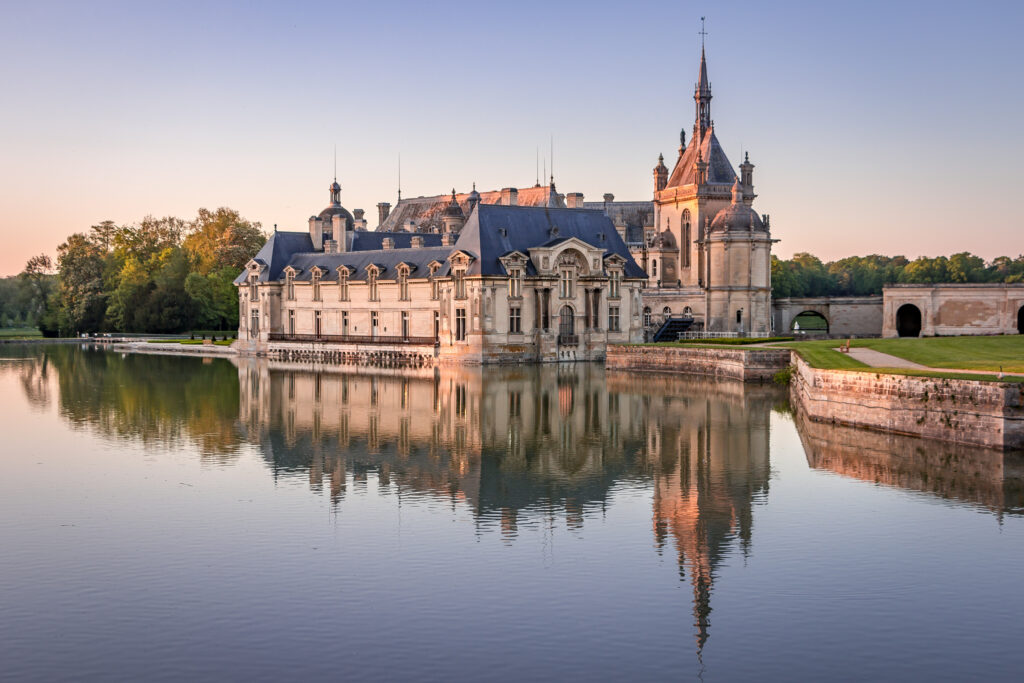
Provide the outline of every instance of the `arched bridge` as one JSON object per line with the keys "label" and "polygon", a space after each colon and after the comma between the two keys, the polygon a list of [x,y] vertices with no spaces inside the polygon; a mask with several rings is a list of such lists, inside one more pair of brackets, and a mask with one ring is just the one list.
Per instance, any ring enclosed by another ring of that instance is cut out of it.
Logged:
{"label": "arched bridge", "polygon": [[878,336],[882,333],[883,317],[883,298],[879,296],[859,297],[806,297],[773,299],[772,310],[774,333],[779,336],[790,335],[797,331],[808,336],[850,337],[855,336]]}

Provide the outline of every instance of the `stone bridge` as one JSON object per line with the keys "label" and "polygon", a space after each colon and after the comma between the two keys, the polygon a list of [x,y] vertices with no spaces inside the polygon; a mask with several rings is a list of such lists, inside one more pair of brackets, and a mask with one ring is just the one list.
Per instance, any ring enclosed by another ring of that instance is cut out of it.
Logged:
{"label": "stone bridge", "polygon": [[818,323],[812,327],[822,327],[823,322],[823,329],[808,330],[807,324],[802,326],[808,334],[841,338],[850,337],[881,336],[883,326],[883,296],[864,296],[862,297],[810,297],[773,299],[772,310],[774,333],[779,336],[790,335],[794,330],[794,323],[800,315],[803,320]]}

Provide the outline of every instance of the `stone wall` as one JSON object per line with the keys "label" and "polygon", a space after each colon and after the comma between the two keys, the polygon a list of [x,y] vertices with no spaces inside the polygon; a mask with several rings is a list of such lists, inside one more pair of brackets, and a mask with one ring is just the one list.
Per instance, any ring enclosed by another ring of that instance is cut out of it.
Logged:
{"label": "stone wall", "polygon": [[774,331],[776,335],[791,335],[794,318],[807,311],[818,313],[828,321],[829,327],[828,336],[836,338],[863,337],[873,337],[882,335],[883,321],[883,299],[879,296],[864,296],[862,297],[810,297],[773,299],[772,306]]}
{"label": "stone wall", "polygon": [[792,385],[793,399],[810,419],[943,440],[958,443],[1005,449],[1024,448],[1024,384],[892,375],[871,372],[815,369],[795,356],[796,369]]}
{"label": "stone wall", "polygon": [[914,285],[903,284],[886,286],[883,291],[884,302],[883,337],[900,337],[899,312],[903,306],[916,307],[921,317],[920,336],[988,335],[1021,333],[1024,320],[1024,283],[988,284],[956,283],[958,284]]}
{"label": "stone wall", "polygon": [[751,382],[771,382],[775,374],[789,366],[791,353],[788,349],[758,347],[751,348],[670,347],[638,345],[610,345],[607,350],[606,366],[610,368],[651,371],[674,372],[740,380]]}

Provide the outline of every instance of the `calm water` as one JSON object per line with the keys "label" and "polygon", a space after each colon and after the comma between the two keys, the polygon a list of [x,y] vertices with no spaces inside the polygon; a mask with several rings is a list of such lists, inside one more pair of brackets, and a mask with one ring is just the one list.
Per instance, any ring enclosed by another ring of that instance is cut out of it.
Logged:
{"label": "calm water", "polygon": [[608,373],[598,366],[422,371],[299,368],[256,362],[132,355],[66,346],[0,347],[0,422],[3,432],[0,525],[0,680],[519,680],[781,680],[1017,680],[1023,667],[1024,471],[1018,459],[802,422],[777,388],[669,377]]}

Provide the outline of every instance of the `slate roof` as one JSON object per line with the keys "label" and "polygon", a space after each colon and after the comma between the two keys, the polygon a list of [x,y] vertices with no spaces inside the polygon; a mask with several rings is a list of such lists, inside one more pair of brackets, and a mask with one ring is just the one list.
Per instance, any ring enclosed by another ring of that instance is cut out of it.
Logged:
{"label": "slate roof", "polygon": [[414,236],[422,238],[424,247],[437,247],[442,245],[442,235],[430,233],[416,233],[400,232],[390,233],[375,231],[366,231],[361,230],[353,232],[354,236],[351,251],[372,250],[382,250],[384,238],[391,238],[394,242],[394,247],[403,249],[411,248],[411,241]]}
{"label": "slate roof", "polygon": [[708,183],[731,185],[737,177],[735,172],[715,134],[713,127],[706,131],[702,139],[692,138],[689,144],[677,161],[667,183],[667,188],[677,187],[696,183],[696,172],[694,166],[699,148],[703,160],[708,163]]}
{"label": "slate roof", "polygon": [[[419,229],[431,230],[442,227],[442,218],[451,201],[451,194],[425,197],[407,198],[399,201],[384,222],[376,229],[381,232],[402,231],[408,220],[414,220]],[[564,197],[548,185],[536,185],[528,188],[519,188],[517,192],[518,206],[552,206],[565,208]],[[480,204],[497,204],[501,199],[501,190],[479,192]],[[465,215],[470,213],[469,199],[470,193],[456,194],[456,200]]]}
{"label": "slate roof", "polygon": [[321,278],[321,282],[338,281],[338,267],[345,265],[351,270],[349,281],[362,281],[367,279],[367,266],[374,264],[381,269],[379,280],[395,280],[398,274],[397,267],[400,263],[406,263],[412,266],[411,278],[420,278],[427,277],[429,272],[428,266],[434,260],[444,264],[453,247],[427,247],[419,249],[367,250],[341,253],[297,253],[286,264],[301,271],[295,276],[295,282],[311,281],[313,267],[317,266],[327,271]]}
{"label": "slate roof", "polygon": [[[281,276],[281,272],[293,254],[301,252],[313,252],[312,240],[307,232],[291,232],[275,231],[254,258],[268,265],[259,276],[259,282],[276,280]],[[244,270],[234,281],[236,284],[245,283],[247,274]]]}
{"label": "slate roof", "polygon": [[[515,250],[527,254],[532,248],[574,237],[588,244],[605,250],[605,257],[615,252],[625,260],[624,275],[631,278],[646,278],[646,275],[635,261],[610,220],[603,212],[594,210],[480,204],[472,214],[463,228],[453,250],[461,250],[471,254],[476,258],[467,271],[467,275],[502,275],[506,272],[499,259]],[[536,274],[531,262],[527,267],[528,274]],[[552,227],[558,227],[557,237],[551,234]],[[439,274],[447,274],[447,266]]]}
{"label": "slate roof", "polygon": [[584,202],[583,208],[605,211],[615,226],[624,222],[626,226],[626,244],[641,244],[644,240],[644,227],[654,227],[654,206],[653,201],[614,201],[609,203],[601,202]]}

